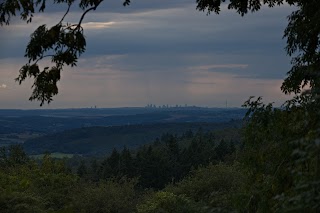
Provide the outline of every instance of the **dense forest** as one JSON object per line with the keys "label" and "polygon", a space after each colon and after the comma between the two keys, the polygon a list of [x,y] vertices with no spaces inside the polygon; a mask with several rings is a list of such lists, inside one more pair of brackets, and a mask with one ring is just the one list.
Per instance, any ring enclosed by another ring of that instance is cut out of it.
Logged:
{"label": "dense forest", "polygon": [[319,179],[319,145],[315,128],[319,125],[317,111],[310,107],[318,107],[318,102],[312,102],[308,107],[291,102],[283,109],[273,108],[271,104],[264,105],[259,97],[257,101],[248,100],[244,106],[250,107],[244,121],[244,126],[240,131],[228,130],[223,134],[216,132],[188,131],[180,136],[164,134],[149,145],[145,145],[133,151],[125,147],[120,150],[114,149],[111,155],[98,159],[76,156],[68,160],[52,159],[48,153],[41,160],[29,158],[20,146],[12,146],[8,149],[2,148],[0,159],[1,159],[0,188],[1,192],[0,205],[3,212],[271,212],[318,212],[320,208]]}
{"label": "dense forest", "polygon": [[206,122],[199,123],[195,122],[181,123],[161,123],[137,125],[113,126],[106,127],[104,126],[89,127],[69,130],[57,133],[42,136],[26,140],[23,144],[25,151],[29,154],[41,154],[45,152],[53,153],[57,152],[69,154],[94,155],[104,155],[112,152],[113,148],[121,149],[124,145],[131,149],[136,148],[141,145],[146,144],[160,136],[163,133],[168,133],[180,135],[188,130],[195,131],[201,128],[203,132],[229,128],[239,128],[241,125],[241,120],[232,120],[232,121],[221,123],[204,123]]}
{"label": "dense forest", "polygon": [[[1,151],[1,192],[2,196],[0,205],[5,212],[121,212],[148,212],[153,211],[152,202],[160,202],[156,208],[175,212],[180,211],[176,208],[183,208],[180,212],[190,211],[194,212],[208,205],[208,209],[212,204],[200,197],[192,199],[185,196],[184,188],[194,180],[205,181],[201,178],[208,178],[208,171],[222,168],[221,172],[233,173],[232,163],[236,157],[236,151],[241,146],[239,138],[239,129],[233,129],[205,132],[201,129],[195,132],[189,130],[180,136],[166,133],[149,145],[143,145],[139,149],[131,150],[125,147],[121,150],[114,149],[110,155],[101,158],[75,156],[70,159],[54,159],[48,154],[44,155],[42,159],[29,158],[20,145],[11,146],[7,148],[3,147]],[[199,193],[208,194],[212,187],[209,187],[210,181],[200,189]],[[177,199],[181,206],[176,206],[170,203],[170,198]],[[222,181],[223,176],[216,177],[211,181]],[[224,190],[230,190],[231,185]],[[204,189],[208,192],[200,192]],[[165,206],[161,207],[163,201]]]}

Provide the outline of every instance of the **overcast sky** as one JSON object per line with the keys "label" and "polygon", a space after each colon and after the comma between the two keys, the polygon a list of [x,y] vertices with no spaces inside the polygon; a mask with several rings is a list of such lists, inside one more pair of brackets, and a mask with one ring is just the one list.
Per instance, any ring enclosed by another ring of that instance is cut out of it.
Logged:
{"label": "overcast sky", "polygon": [[[234,11],[230,11],[223,7],[220,15],[212,14],[208,16],[202,12],[196,11],[195,0],[134,0],[129,7],[123,7],[121,1],[104,1],[97,11],[93,11],[85,17],[83,24],[87,41],[87,49],[80,59],[77,68],[64,68],[59,86],[59,94],[49,106],[45,104],[44,108],[72,108],[96,106],[103,107],[144,106],[148,104],[191,105],[215,107],[224,107],[227,99],[229,106],[239,107],[250,96],[263,96],[265,100],[279,105],[289,98],[281,93],[280,86],[290,67],[290,59],[286,54],[284,49],[286,42],[282,38],[287,21],[287,17],[293,9],[286,5],[270,9],[265,7],[259,12],[242,17]],[[46,13],[36,15],[30,25],[15,19],[11,25],[0,27],[0,108],[39,108],[39,103],[27,101],[32,92],[30,80],[20,85],[13,80],[18,76],[18,70],[28,61],[23,56],[31,33],[41,24],[54,25],[60,20],[66,7],[62,5],[49,8]],[[76,22],[81,15],[75,4],[65,21]]]}

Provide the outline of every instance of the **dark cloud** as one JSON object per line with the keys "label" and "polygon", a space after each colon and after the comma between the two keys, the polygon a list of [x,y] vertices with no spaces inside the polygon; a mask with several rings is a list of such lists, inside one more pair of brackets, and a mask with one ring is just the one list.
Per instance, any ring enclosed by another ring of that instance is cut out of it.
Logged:
{"label": "dark cloud", "polygon": [[[123,7],[124,0],[104,0],[99,6],[95,12],[100,12],[107,13],[105,12],[120,13],[130,13],[143,12],[157,10],[175,8],[179,8],[183,7],[187,5],[194,5],[196,8],[196,1],[190,0],[174,0],[176,1],[168,0],[132,0],[130,6]],[[62,12],[66,10],[67,6],[66,4],[48,4],[46,8],[46,12]],[[79,0],[72,5],[71,10],[72,12],[77,11],[83,11],[79,7]]]}
{"label": "dark cloud", "polygon": [[[286,6],[280,8],[264,9],[256,14],[249,14],[243,18],[234,12],[223,9],[220,15],[213,15],[207,16],[203,13],[195,10],[195,5],[193,1],[180,0],[174,1],[169,0],[161,1],[142,0],[133,2],[131,6],[123,8],[120,1],[106,1],[98,10],[88,14],[84,21],[85,34],[87,39],[87,52],[82,55],[76,68],[66,68],[63,72],[62,80],[60,84],[60,93],[53,103],[51,107],[74,106],[82,106],[88,102],[92,103],[97,102],[98,106],[141,105],[152,102],[156,104],[176,104],[213,105],[224,102],[226,97],[238,107],[249,95],[262,95],[272,97],[278,100],[283,99],[279,88],[284,77],[290,66],[289,60],[284,51],[285,41],[281,39],[286,23],[286,17],[292,9]],[[62,17],[65,7],[61,6],[49,8],[50,12],[34,18],[34,22],[28,26],[20,22],[3,29],[0,34],[0,48],[6,50],[0,52],[1,63],[0,74],[1,83],[8,85],[12,90],[2,90],[0,100],[8,100],[6,106],[16,106],[18,102],[17,98],[25,100],[31,92],[29,83],[20,87],[14,85],[11,81],[18,71],[18,63],[22,66],[25,62],[23,55],[31,32],[40,24],[46,23],[50,26],[56,23]],[[72,10],[67,20],[72,22],[77,21],[81,14],[76,10]],[[20,102],[26,107],[28,102]],[[16,66],[9,66],[12,62]],[[15,74],[9,75],[9,71]]]}

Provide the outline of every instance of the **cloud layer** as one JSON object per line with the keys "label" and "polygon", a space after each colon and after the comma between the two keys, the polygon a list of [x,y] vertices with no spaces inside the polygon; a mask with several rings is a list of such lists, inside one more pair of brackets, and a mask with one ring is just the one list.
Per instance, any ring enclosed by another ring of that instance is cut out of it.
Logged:
{"label": "cloud layer", "polygon": [[[171,1],[144,1],[134,1],[131,6],[125,8],[115,3],[105,4],[95,12],[89,13],[83,24],[87,41],[87,52],[80,58],[77,68],[67,68],[63,71],[59,94],[51,105],[45,107],[84,107],[94,105],[103,107],[126,106],[143,106],[150,103],[159,104],[186,104],[212,106],[223,106],[227,98],[230,105],[239,106],[251,95],[265,96],[267,100],[282,102],[286,97],[280,92],[280,85],[290,67],[289,59],[284,52],[285,43],[282,39],[283,31],[286,25],[286,17],[292,9],[286,6],[269,9],[265,8],[257,13],[241,17],[234,11],[230,11],[224,8],[220,15],[213,15],[207,16],[203,13],[195,10],[195,4],[185,0]],[[0,46],[3,51],[0,52],[0,79],[7,88],[0,93],[0,108],[31,108],[38,107],[39,103],[33,103],[26,101],[31,93],[31,80],[19,86],[14,81],[19,69],[27,61],[22,57],[30,35],[37,26],[45,23],[49,26],[56,24],[63,14],[62,7],[52,7],[48,13],[36,16],[33,23],[28,25],[18,21],[11,25],[1,28],[0,39]],[[81,14],[79,10],[74,10],[67,16],[67,21],[73,22],[77,21]]]}

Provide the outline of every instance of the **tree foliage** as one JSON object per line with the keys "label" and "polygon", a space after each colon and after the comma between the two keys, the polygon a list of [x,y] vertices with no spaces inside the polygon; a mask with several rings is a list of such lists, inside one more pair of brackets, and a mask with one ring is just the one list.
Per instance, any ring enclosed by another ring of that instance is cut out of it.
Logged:
{"label": "tree foliage", "polygon": [[202,210],[201,206],[195,202],[189,199],[183,195],[178,195],[168,192],[162,192],[162,191],[157,193],[152,197],[144,203],[141,204],[137,206],[137,212],[140,213],[156,213],[160,212],[173,213],[195,213],[193,212],[204,213],[208,211]]}
{"label": "tree foliage", "polygon": [[273,108],[272,104],[264,105],[259,97],[256,101],[249,100],[244,105],[249,108],[246,118],[247,123],[244,130],[244,149],[241,155],[241,161],[246,169],[249,173],[250,184],[246,192],[250,197],[246,211],[253,212],[263,212],[271,210],[278,212],[316,212],[320,210],[320,199],[319,195],[320,191],[320,145],[319,141],[320,135],[320,124],[319,99],[309,92],[296,97],[284,104],[282,109]]}
{"label": "tree foliage", "polygon": [[233,212],[238,208],[236,198],[247,183],[246,177],[240,167],[238,163],[232,165],[228,165],[221,163],[214,165],[215,164],[210,164],[204,167],[201,167],[196,170],[191,171],[188,176],[176,184],[172,184],[167,186],[164,190],[180,196],[184,195],[189,199],[208,210],[207,212]]}
{"label": "tree foliage", "polygon": [[111,179],[94,184],[82,183],[79,188],[74,191],[74,195],[72,197],[72,204],[74,212],[111,213],[116,212],[121,213],[134,212],[136,203],[138,199],[138,194],[135,190],[135,186],[137,182],[136,179],[130,179],[122,178],[121,180],[117,180]]}
{"label": "tree foliage", "polygon": [[[305,88],[309,86],[312,91],[319,94],[320,80],[319,68],[320,66],[320,29],[319,25],[320,17],[320,2],[316,0],[235,0],[231,0],[227,8],[235,10],[242,16],[249,12],[255,12],[261,9],[263,4],[273,7],[278,5],[287,4],[295,6],[296,10],[291,13],[288,17],[288,24],[284,32],[284,36],[283,37],[287,39],[287,43],[286,50],[288,55],[292,57],[292,67],[288,73],[281,87],[282,91],[287,94],[293,93],[298,94]],[[205,0],[197,0],[198,5],[196,9],[203,11],[219,13],[222,3],[229,1],[224,0],[219,0],[215,1]]]}
{"label": "tree foliage", "polygon": [[0,158],[0,202],[1,212],[9,213],[14,212],[40,212],[38,213],[49,212],[134,212],[139,196],[139,192],[135,190],[137,179],[132,179],[122,178],[118,180],[114,179],[103,180],[93,183],[76,175],[71,173],[67,168],[64,161],[51,158],[50,155],[45,155],[39,163],[30,158],[23,157],[24,161],[18,160],[13,161],[9,159],[21,159],[21,156],[27,156],[20,146],[13,146],[6,150],[6,155]]}

